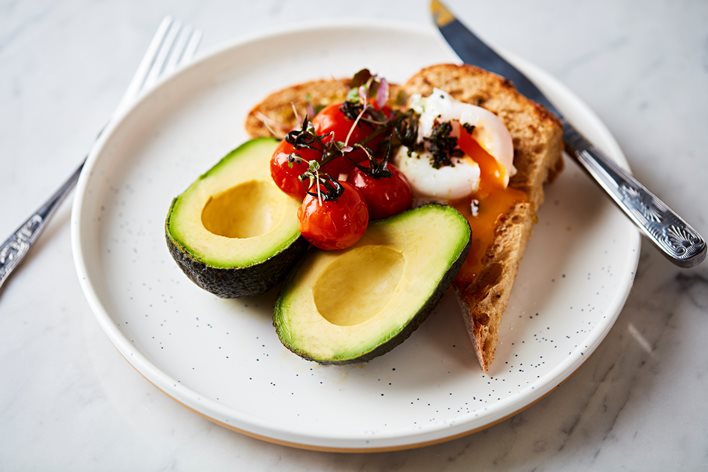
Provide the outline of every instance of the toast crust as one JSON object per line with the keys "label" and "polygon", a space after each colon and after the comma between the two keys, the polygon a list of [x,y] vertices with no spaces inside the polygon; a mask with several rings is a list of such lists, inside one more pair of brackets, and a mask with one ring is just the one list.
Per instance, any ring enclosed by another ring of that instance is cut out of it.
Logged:
{"label": "toast crust", "polygon": [[[543,185],[562,170],[562,128],[557,119],[543,107],[521,95],[507,79],[471,65],[439,64],[421,69],[400,87],[393,84],[390,96],[400,98],[399,91],[407,95],[417,93],[428,95],[434,87],[444,90],[457,100],[483,107],[500,117],[509,130],[514,144],[514,162],[517,172],[510,180],[509,186],[525,193],[526,201],[514,205],[509,212],[499,217],[496,223],[493,240],[482,259],[483,268],[471,283],[455,283],[454,287],[463,312],[463,317],[482,369],[488,371],[494,359],[501,320],[511,294],[513,284],[539,208],[543,200]],[[308,101],[316,107],[345,100],[349,87],[349,79],[323,79],[310,81],[284,88],[271,94],[253,108],[246,118],[245,127],[250,136],[282,136],[298,125],[293,108],[303,117],[306,112]]]}

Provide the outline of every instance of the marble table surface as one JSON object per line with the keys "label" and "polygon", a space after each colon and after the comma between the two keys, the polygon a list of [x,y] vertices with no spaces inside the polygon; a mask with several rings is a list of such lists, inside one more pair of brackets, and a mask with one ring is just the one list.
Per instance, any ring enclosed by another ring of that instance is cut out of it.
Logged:
{"label": "marble table surface", "polygon": [[[96,324],[75,277],[70,246],[69,205],[64,206],[19,272],[0,291],[0,470],[250,470],[576,470],[708,470],[708,349],[708,265],[678,271],[644,242],[636,281],[623,312],[605,341],[575,374],[540,403],[512,419],[476,435],[414,451],[370,455],[314,453],[268,444],[227,431],[189,412],[150,385],[122,359]],[[139,1],[39,0],[30,2],[0,0],[0,237],[11,232],[71,171],[90,146],[96,131],[110,114],[160,18],[169,12],[204,29],[203,51],[231,38],[304,20],[353,17],[395,19],[428,25],[425,0],[403,1],[358,0],[357,4],[327,1]],[[578,1],[492,2],[449,0],[450,6],[485,38],[540,65],[564,82],[590,105],[613,131],[638,177],[680,211],[701,232],[707,235],[708,131],[708,3],[701,1]]]}

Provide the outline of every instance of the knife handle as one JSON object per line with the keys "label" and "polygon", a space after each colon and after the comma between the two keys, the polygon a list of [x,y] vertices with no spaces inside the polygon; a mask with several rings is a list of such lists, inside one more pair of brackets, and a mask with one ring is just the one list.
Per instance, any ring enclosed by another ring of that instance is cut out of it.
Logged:
{"label": "knife handle", "polygon": [[684,268],[695,266],[704,260],[706,255],[706,243],[699,233],[655,195],[593,145],[571,125],[564,122],[564,136],[566,150],[606,193],[611,197],[614,202],[635,224],[650,241],[673,263]]}

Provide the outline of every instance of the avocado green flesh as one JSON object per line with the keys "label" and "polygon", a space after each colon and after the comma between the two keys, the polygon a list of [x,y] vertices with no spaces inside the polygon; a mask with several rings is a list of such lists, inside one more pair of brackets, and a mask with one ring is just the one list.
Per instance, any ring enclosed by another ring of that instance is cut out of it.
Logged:
{"label": "avocado green flesh", "polygon": [[368,360],[388,351],[407,338],[427,316],[455,277],[469,249],[471,229],[464,217],[450,206],[426,205],[371,224],[363,238],[352,248],[336,252],[312,252],[290,276],[275,306],[274,321],[279,338],[286,347],[300,356],[322,363],[344,363]]}
{"label": "avocado green flesh", "polygon": [[270,137],[248,141],[229,153],[172,201],[165,225],[167,243],[171,254],[185,274],[199,286],[217,295],[227,298],[254,295],[265,292],[282,280],[307,249],[307,244],[298,231],[297,210],[299,202],[281,191],[272,180],[269,169],[270,158],[278,142]]}

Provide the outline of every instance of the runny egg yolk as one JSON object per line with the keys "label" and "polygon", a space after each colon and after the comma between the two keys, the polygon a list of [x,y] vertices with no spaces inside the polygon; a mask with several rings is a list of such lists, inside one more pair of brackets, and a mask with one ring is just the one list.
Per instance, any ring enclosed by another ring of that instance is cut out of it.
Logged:
{"label": "runny egg yolk", "polygon": [[[458,140],[458,147],[476,162],[480,168],[480,184],[478,190],[469,197],[450,203],[467,218],[472,230],[472,239],[470,249],[467,258],[455,280],[455,285],[463,289],[473,282],[482,268],[485,255],[494,239],[498,219],[511,211],[516,204],[527,201],[527,195],[523,192],[504,185],[505,176],[504,169],[493,156],[489,154],[486,150],[462,128]],[[474,216],[470,206],[473,200],[479,201],[478,210]]]}

